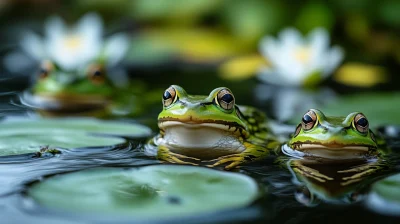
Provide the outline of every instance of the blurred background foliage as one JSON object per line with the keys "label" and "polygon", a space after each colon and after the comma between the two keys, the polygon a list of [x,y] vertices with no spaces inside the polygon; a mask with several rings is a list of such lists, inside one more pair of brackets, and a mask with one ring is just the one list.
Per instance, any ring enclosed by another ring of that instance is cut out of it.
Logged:
{"label": "blurred background foliage", "polygon": [[[130,74],[144,75],[149,71],[158,74],[167,70],[200,73],[198,71],[219,73],[223,79],[238,80],[248,79],[255,74],[260,65],[269,63],[259,53],[259,40],[266,35],[275,36],[285,27],[295,27],[305,34],[317,27],[327,28],[331,36],[331,45],[339,45],[346,51],[343,63],[336,71],[332,80],[337,82],[359,87],[373,87],[379,89],[397,90],[400,79],[397,73],[400,60],[400,39],[399,35],[400,21],[400,2],[395,0],[384,0],[380,1],[368,0],[361,1],[353,0],[303,1],[287,0],[283,1],[273,0],[118,0],[111,1],[103,0],[73,0],[69,1],[53,0],[1,0],[0,5],[0,57],[4,55],[17,45],[22,30],[31,30],[43,32],[43,23],[50,15],[59,15],[72,24],[87,12],[97,11],[104,20],[107,34],[124,31],[130,34],[131,44],[125,64],[136,72]],[[0,74],[8,74],[5,69],[1,67]]]}
{"label": "blurred background foliage", "polygon": [[[284,27],[293,26],[306,33],[316,27],[324,27],[334,34],[332,41],[346,48],[346,60],[356,61],[387,65],[395,70],[392,66],[400,61],[400,46],[398,33],[400,24],[400,2],[395,0],[376,1],[372,0],[359,1],[353,0],[308,1],[240,0],[118,0],[113,1],[99,0],[60,1],[54,0],[24,0],[14,1],[3,0],[0,4],[0,10],[1,38],[3,45],[12,44],[15,40],[15,28],[22,26],[34,27],[39,28],[42,21],[50,15],[57,14],[72,22],[88,11],[98,11],[105,21],[111,32],[122,29],[131,31],[137,42],[134,46],[137,51],[133,53],[132,58],[139,58],[149,60],[161,60],[169,54],[177,54],[190,61],[215,60],[239,54],[252,53],[257,51],[258,42],[261,37],[268,34],[275,34]],[[144,47],[151,45],[149,51],[144,52]],[[149,40],[151,44],[145,43]]]}

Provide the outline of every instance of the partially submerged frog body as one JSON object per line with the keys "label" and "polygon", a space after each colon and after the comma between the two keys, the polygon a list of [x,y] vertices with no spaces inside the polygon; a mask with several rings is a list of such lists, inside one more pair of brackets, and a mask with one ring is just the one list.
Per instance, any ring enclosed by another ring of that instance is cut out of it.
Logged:
{"label": "partially submerged frog body", "polygon": [[286,144],[282,146],[282,153],[298,159],[292,161],[291,166],[295,172],[312,177],[316,179],[329,180],[330,176],[321,175],[308,167],[307,164],[328,164],[333,167],[337,164],[349,163],[356,161],[361,162],[361,165],[348,167],[346,170],[337,170],[338,173],[346,173],[350,176],[341,177],[348,181],[360,181],[362,177],[371,175],[384,167],[387,163],[384,157],[388,150],[385,146],[383,138],[375,135],[369,128],[369,123],[365,115],[359,112],[351,113],[345,117],[332,117],[324,115],[321,111],[314,109],[310,109],[303,117],[301,122],[297,127],[294,134]]}
{"label": "partially submerged frog body", "polygon": [[119,85],[107,74],[107,70],[102,62],[94,62],[89,64],[84,68],[71,71],[64,71],[55,64],[50,61],[43,61],[40,70],[39,74],[31,90],[25,92],[21,100],[27,105],[33,107],[43,114],[48,115],[83,115],[106,116],[113,113],[124,113],[124,115],[136,114],[140,112],[141,108],[141,102],[137,96],[137,94],[143,91],[142,83],[123,83]]}
{"label": "partially submerged frog body", "polygon": [[[385,168],[390,168],[381,163],[380,172],[374,172],[354,178],[355,175],[363,172],[363,170],[352,169],[355,167],[364,166],[365,162],[361,161],[356,161],[339,164],[320,164],[312,163],[308,160],[292,158],[286,161],[287,169],[292,173],[292,182],[298,187],[295,194],[296,199],[301,203],[307,206],[317,206],[321,201],[329,203],[340,204],[347,204],[354,203],[360,200],[367,191],[365,191],[371,183],[384,176],[387,175],[389,169],[383,169]],[[341,172],[344,170],[353,170],[351,173],[347,172]]]}
{"label": "partially submerged frog body", "polygon": [[275,149],[279,144],[268,130],[265,116],[255,108],[236,105],[234,96],[228,88],[222,87],[214,89],[208,96],[196,95],[188,95],[182,87],[176,85],[172,85],[167,89],[163,95],[163,109],[158,118],[158,125],[161,132],[152,139],[146,150],[150,154],[155,155],[158,159],[173,163],[190,164],[196,165],[203,162],[208,163],[212,167],[224,164],[227,170],[243,163],[264,158],[269,155],[270,150]]}

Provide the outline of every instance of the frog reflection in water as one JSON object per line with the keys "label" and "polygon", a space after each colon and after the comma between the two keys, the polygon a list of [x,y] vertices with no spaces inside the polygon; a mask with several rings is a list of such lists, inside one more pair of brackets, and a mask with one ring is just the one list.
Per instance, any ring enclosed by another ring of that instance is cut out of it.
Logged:
{"label": "frog reflection in water", "polygon": [[[362,166],[366,163],[362,161],[357,161],[335,164],[321,164],[311,163],[307,160],[301,159],[291,159],[286,162],[287,169],[292,173],[292,181],[297,187],[295,198],[301,203],[307,206],[315,206],[322,202],[337,204],[347,204],[354,203],[362,199],[369,185],[379,179],[387,175],[390,171],[388,164],[380,164],[379,172],[372,172],[367,175],[363,175],[357,178],[353,178],[349,177],[348,173],[340,171],[347,170],[351,170],[353,167]],[[354,170],[353,175],[363,171]]]}
{"label": "frog reflection in water", "polygon": [[135,95],[143,90],[140,84],[133,87],[131,83],[117,86],[109,77],[103,63],[99,62],[93,62],[81,70],[67,72],[62,70],[55,64],[50,61],[43,61],[40,70],[38,77],[34,85],[30,91],[26,91],[21,99],[24,103],[37,109],[45,115],[63,115],[67,114],[90,115],[96,115],[100,116],[115,112],[125,114],[136,114],[140,110],[138,98]]}
{"label": "frog reflection in water", "polygon": [[256,109],[251,107],[236,105],[234,96],[228,88],[223,87],[214,89],[208,96],[194,95],[188,95],[182,87],[173,85],[167,89],[163,95],[163,109],[158,118],[158,125],[160,129],[160,134],[153,138],[148,145],[146,151],[152,155],[156,155],[158,159],[173,163],[188,164],[210,163],[211,167],[226,164],[225,168],[229,169],[243,163],[263,158],[269,155],[269,150],[276,148],[279,144],[269,132],[266,123],[266,119],[262,113]]}
{"label": "frog reflection in water", "polygon": [[[282,153],[298,159],[290,159],[286,164],[296,180],[306,183],[311,194],[328,195],[344,198],[344,192],[354,193],[350,186],[367,178],[371,178],[380,171],[382,171],[389,166],[384,157],[388,152],[383,139],[376,136],[369,128],[369,123],[366,117],[362,113],[358,112],[351,113],[346,117],[329,117],[324,115],[321,111],[314,109],[310,109],[303,117],[301,122],[297,127],[293,135],[286,145],[282,146]],[[333,185],[337,187],[332,188]]]}

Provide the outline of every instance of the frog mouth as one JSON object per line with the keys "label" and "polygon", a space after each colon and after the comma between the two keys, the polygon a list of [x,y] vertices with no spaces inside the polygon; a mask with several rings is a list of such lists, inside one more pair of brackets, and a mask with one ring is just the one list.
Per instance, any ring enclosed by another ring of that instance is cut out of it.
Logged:
{"label": "frog mouth", "polygon": [[245,135],[246,131],[244,127],[239,124],[235,122],[230,122],[218,120],[211,120],[213,119],[206,120],[202,120],[194,119],[191,117],[187,118],[189,119],[183,120],[175,118],[160,118],[158,122],[158,125],[161,130],[165,130],[168,128],[172,128],[178,126],[182,126],[189,129],[209,128],[217,129],[234,133],[236,133],[239,135]]}
{"label": "frog mouth", "polygon": [[369,151],[371,147],[369,146],[356,144],[352,145],[336,144],[330,144],[302,143],[294,143],[293,145],[292,143],[292,148],[296,150],[302,151],[321,150],[328,150],[337,151],[341,150],[358,151],[364,151],[368,152]]}
{"label": "frog mouth", "polygon": [[317,157],[329,159],[338,159],[342,160],[347,159],[364,159],[368,155],[376,151],[376,147],[373,147],[369,145],[351,144],[341,144],[333,143],[329,144],[313,143],[295,143],[290,146],[283,148],[284,153],[301,155],[299,156],[304,157]]}
{"label": "frog mouth", "polygon": [[20,98],[21,103],[25,105],[39,110],[43,110],[57,112],[77,112],[102,109],[106,107],[110,103],[109,99],[103,96],[95,95],[81,95],[59,94],[55,95],[49,94],[32,94],[31,92],[25,91]]}

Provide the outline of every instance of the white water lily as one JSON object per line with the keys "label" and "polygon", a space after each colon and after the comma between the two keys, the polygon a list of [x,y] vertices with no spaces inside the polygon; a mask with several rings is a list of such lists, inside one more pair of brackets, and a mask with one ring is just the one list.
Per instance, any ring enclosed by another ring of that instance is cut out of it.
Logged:
{"label": "white water lily", "polygon": [[254,93],[260,106],[270,105],[269,109],[273,118],[277,121],[281,122],[285,122],[291,119],[301,117],[308,109],[313,108],[319,108],[328,102],[333,101],[336,97],[335,92],[330,89],[325,87],[316,89],[308,89],[286,86],[274,86],[263,84],[258,84],[254,89]]}
{"label": "white water lily", "polygon": [[[63,71],[72,71],[78,69],[96,59],[104,59],[107,66],[113,66],[121,60],[127,51],[129,46],[129,40],[127,36],[121,33],[115,34],[105,39],[103,37],[103,23],[100,17],[94,13],[89,13],[82,17],[75,26],[68,27],[61,18],[55,16],[48,19],[45,23],[44,31],[45,34],[44,39],[32,32],[25,32],[21,42],[22,50],[37,62],[45,59],[50,60],[57,64]],[[21,53],[13,52],[5,60],[6,65],[10,71],[18,71],[18,61],[22,60]]]}
{"label": "white water lily", "polygon": [[260,43],[260,53],[270,62],[271,66],[261,68],[258,75],[259,79],[265,82],[278,85],[291,86],[303,86],[314,85],[325,79],[332,73],[342,60],[344,55],[343,51],[339,46],[329,47],[330,40],[328,32],[322,28],[316,28],[306,37],[302,36],[299,31],[293,28],[289,28],[280,32],[277,39],[269,36],[262,39]]}

